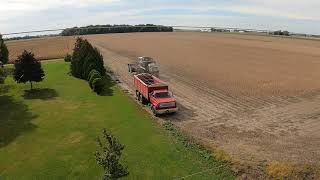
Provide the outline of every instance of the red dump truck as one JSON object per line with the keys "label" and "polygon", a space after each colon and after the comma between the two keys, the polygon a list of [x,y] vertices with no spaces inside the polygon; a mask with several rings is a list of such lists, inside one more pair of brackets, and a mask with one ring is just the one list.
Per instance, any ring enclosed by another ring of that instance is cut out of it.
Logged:
{"label": "red dump truck", "polygon": [[150,104],[150,107],[154,115],[173,113],[177,112],[178,108],[176,102],[176,101],[172,94],[168,89],[168,85],[158,78],[150,74],[146,73],[141,73],[143,74],[134,75],[134,84],[136,91],[136,96],[139,101],[143,104]]}

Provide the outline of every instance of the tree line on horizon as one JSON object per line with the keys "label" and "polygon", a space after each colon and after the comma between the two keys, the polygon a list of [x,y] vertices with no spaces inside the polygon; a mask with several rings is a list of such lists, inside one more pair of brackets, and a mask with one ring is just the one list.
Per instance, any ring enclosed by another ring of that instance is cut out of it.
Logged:
{"label": "tree line on horizon", "polygon": [[290,36],[290,32],[285,30],[285,31],[278,30],[278,31],[271,32],[270,34],[272,35],[285,36]]}
{"label": "tree line on horizon", "polygon": [[157,25],[151,24],[141,24],[139,25],[93,25],[82,27],[78,27],[68,28],[62,31],[61,34],[63,36],[84,35],[89,34],[101,34],[116,33],[120,33],[141,32],[173,32],[173,28],[168,26]]}

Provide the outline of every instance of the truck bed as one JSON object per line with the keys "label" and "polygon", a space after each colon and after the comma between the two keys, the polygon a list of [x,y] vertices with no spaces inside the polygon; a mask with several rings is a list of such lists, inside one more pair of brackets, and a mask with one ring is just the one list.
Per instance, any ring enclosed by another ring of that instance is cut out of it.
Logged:
{"label": "truck bed", "polygon": [[141,73],[143,74],[134,75],[134,85],[137,91],[138,91],[147,99],[149,99],[149,93],[155,90],[166,89],[168,89],[168,85],[163,82],[163,81],[156,77],[146,73]]}

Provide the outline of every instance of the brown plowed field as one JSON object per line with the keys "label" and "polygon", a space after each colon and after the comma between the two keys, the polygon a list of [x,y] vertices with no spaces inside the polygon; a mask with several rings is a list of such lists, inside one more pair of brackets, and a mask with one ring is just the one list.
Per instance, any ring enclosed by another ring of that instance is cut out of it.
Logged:
{"label": "brown plowed field", "polygon": [[172,121],[184,131],[209,143],[218,144],[236,159],[254,162],[273,161],[279,161],[315,164],[320,163],[320,70],[320,41],[300,40],[258,36],[205,33],[134,33],[130,34],[98,35],[87,36],[88,39],[100,49],[105,58],[106,64],[110,66],[125,87],[132,90],[132,77],[127,71],[126,64],[132,62],[139,56],[150,56],[155,58],[160,65],[162,78],[168,82],[182,108],[177,115],[163,118]]}
{"label": "brown plowed field", "polygon": [[74,46],[75,38],[73,37],[50,37],[46,38],[42,38],[32,39],[22,40],[10,41],[6,42],[6,44],[9,50],[9,60],[10,62],[14,62],[16,60],[17,56],[21,54],[23,50],[27,50],[33,52],[36,56],[38,59],[43,60],[54,59],[63,58],[66,54],[67,53],[71,53]]}
{"label": "brown plowed field", "polygon": [[[112,70],[120,81],[120,85],[132,92],[132,76],[127,71],[127,63],[134,62],[137,56],[150,56],[155,58],[160,65],[160,77],[168,82],[178,101],[181,109],[176,115],[162,117],[162,119],[170,120],[187,133],[206,142],[210,145],[218,145],[235,158],[246,162],[285,161],[319,165],[320,159],[320,41],[303,40],[271,37],[215,33],[131,33],[129,34],[114,34],[86,36],[93,44],[99,48],[104,57],[106,63]],[[43,57],[50,54],[62,54],[69,51],[74,38],[68,37],[64,39],[59,37],[55,40],[34,40],[13,42],[8,44],[10,50],[21,49],[20,42],[22,47],[33,47],[34,52],[39,52]]]}

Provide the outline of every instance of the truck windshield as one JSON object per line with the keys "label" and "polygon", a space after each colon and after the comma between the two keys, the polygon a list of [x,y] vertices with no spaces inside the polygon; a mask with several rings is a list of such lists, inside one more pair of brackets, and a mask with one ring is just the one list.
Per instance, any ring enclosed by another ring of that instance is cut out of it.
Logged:
{"label": "truck windshield", "polygon": [[172,94],[169,92],[158,92],[160,93],[155,93],[154,97],[155,96],[157,98],[168,98],[172,97]]}

